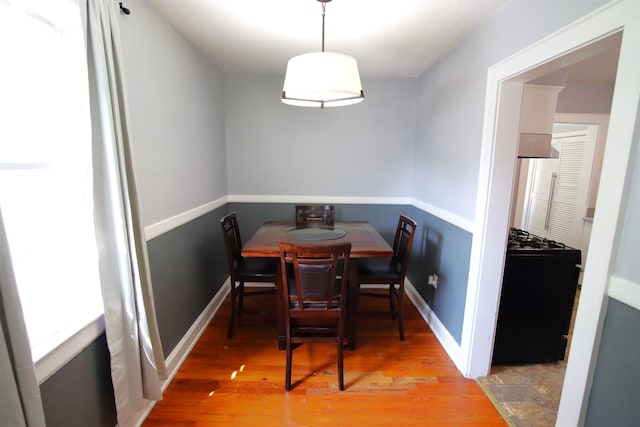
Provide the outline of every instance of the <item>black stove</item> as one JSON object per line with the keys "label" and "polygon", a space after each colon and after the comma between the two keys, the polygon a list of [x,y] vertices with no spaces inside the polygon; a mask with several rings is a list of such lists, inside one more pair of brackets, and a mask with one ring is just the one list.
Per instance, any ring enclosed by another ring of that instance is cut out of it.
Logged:
{"label": "black stove", "polygon": [[512,228],[509,233],[493,354],[493,365],[502,365],[555,362],[564,358],[570,322],[580,269],[581,255],[580,251],[562,243],[540,237],[523,230]]}

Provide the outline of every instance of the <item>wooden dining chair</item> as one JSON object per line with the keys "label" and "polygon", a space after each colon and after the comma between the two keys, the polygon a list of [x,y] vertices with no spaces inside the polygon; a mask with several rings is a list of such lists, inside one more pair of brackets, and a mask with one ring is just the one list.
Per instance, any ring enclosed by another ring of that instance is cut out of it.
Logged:
{"label": "wooden dining chair", "polygon": [[335,208],[334,205],[296,205],[296,228],[313,227],[334,227]]}
{"label": "wooden dining chair", "polygon": [[[275,292],[275,285],[277,278],[277,270],[278,262],[277,258],[261,258],[245,257],[241,255],[242,245],[239,226],[236,212],[231,212],[220,220],[225,243],[230,277],[231,310],[227,338],[232,338],[233,334],[235,318],[244,312],[251,311],[244,309],[244,296],[262,295]],[[273,287],[266,289],[245,291],[245,282],[253,282],[274,283]]]}
{"label": "wooden dining chair", "polygon": [[359,285],[366,284],[382,284],[390,286],[388,294],[360,291],[360,295],[389,298],[391,315],[398,320],[398,324],[400,340],[404,341],[403,307],[404,295],[404,283],[412,244],[417,226],[416,222],[407,216],[401,215],[398,222],[393,245],[393,255],[391,259],[365,258],[357,260],[357,274]]}
{"label": "wooden dining chair", "polygon": [[286,363],[285,390],[289,391],[291,387],[292,353],[294,344],[309,343],[329,343],[337,346],[338,379],[339,390],[344,390],[343,357],[343,346],[346,340],[347,298],[351,243],[322,245],[312,244],[297,244],[280,242],[281,281],[283,285],[279,292],[285,307]]}

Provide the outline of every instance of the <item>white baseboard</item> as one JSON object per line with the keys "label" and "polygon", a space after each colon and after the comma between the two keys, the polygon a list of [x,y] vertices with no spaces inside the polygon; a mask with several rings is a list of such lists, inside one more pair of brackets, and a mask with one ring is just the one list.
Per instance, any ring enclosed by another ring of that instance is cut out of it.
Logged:
{"label": "white baseboard", "polygon": [[[162,390],[165,391],[192,350],[220,307],[230,290],[229,281],[229,277],[199,316],[165,360],[165,363],[168,375],[166,380],[162,383]],[[145,408],[136,414],[135,419],[137,420],[131,424],[140,427],[155,405],[156,401],[146,401]]]}
{"label": "white baseboard", "polygon": [[461,366],[461,348],[428,305],[410,281],[406,278],[405,283],[405,292],[418,311],[434,333],[436,337],[456,366],[461,373],[464,372]]}

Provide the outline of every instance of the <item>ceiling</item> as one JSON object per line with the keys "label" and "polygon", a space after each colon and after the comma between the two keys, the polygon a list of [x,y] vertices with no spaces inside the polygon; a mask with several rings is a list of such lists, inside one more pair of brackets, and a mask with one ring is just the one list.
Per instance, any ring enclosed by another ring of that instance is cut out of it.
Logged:
{"label": "ceiling", "polygon": [[[337,0],[326,3],[325,50],[353,55],[358,62],[361,75],[372,77],[416,77],[439,59],[472,31],[477,24],[504,4],[507,0]],[[321,50],[322,16],[322,4],[315,0],[150,0],[148,1],[182,33],[211,58],[224,73],[257,73],[284,74],[288,59],[300,54]]]}

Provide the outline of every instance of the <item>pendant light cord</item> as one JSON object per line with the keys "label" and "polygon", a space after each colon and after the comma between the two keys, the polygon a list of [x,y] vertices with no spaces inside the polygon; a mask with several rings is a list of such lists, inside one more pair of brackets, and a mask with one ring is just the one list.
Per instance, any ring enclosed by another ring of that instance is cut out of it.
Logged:
{"label": "pendant light cord", "polygon": [[322,2],[322,52],[326,51],[325,50],[325,42],[324,44],[325,36],[325,14],[326,2]]}

